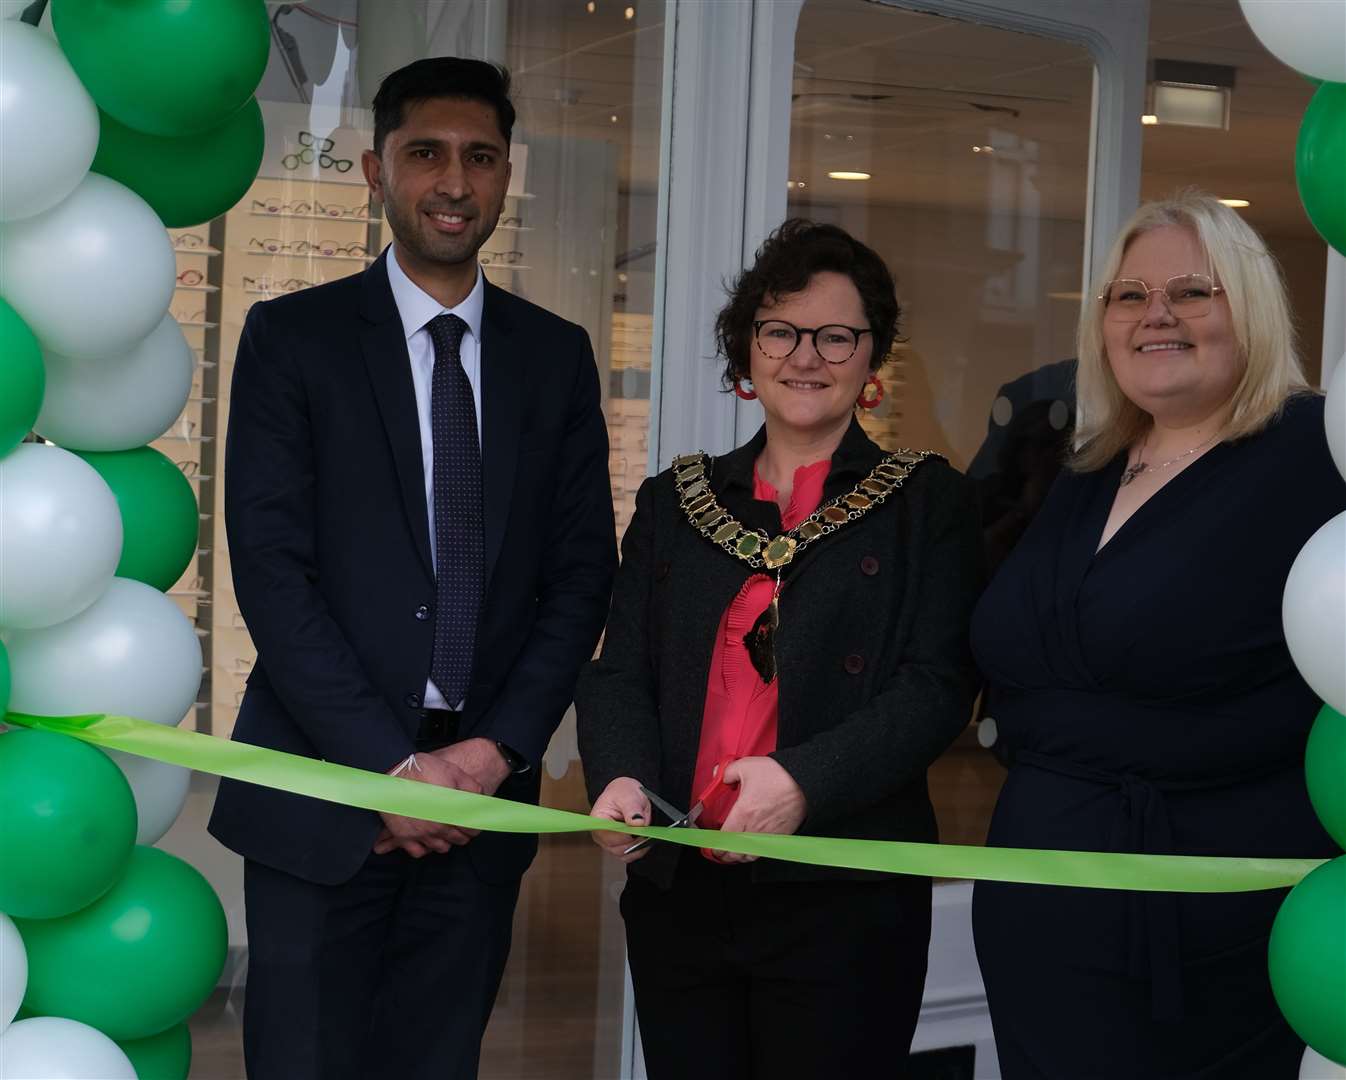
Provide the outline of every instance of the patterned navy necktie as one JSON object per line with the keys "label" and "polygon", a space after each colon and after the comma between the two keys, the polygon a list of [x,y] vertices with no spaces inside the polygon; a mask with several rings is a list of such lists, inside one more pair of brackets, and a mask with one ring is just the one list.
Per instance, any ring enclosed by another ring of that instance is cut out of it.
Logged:
{"label": "patterned navy necktie", "polygon": [[433,449],[433,496],[435,531],[436,593],[431,678],[451,710],[465,699],[471,677],[475,638],[484,585],[484,551],[481,459],[473,391],[460,360],[460,345],[468,325],[456,315],[440,314],[427,324],[435,354],[431,387],[431,426]]}

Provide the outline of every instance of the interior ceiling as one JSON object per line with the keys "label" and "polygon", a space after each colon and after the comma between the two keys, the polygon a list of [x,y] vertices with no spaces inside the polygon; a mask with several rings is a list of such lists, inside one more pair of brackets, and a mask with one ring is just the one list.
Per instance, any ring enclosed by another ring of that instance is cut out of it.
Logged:
{"label": "interior ceiling", "polygon": [[[806,182],[807,201],[926,205],[984,210],[1000,199],[1037,199],[1042,214],[1069,219],[1084,217],[1093,65],[1083,48],[858,0],[809,0],[802,12],[795,70],[790,177]],[[1149,56],[1221,64],[1238,69],[1228,132],[1162,125],[1144,129],[1142,197],[1155,197],[1183,185],[1195,185],[1220,196],[1249,199],[1248,220],[1265,233],[1312,236],[1293,187],[1294,138],[1313,87],[1261,48],[1240,13],[1237,0],[1152,0]],[[873,173],[867,182],[831,181],[829,170],[852,169]]]}
{"label": "interior ceiling", "polygon": [[[1093,64],[1083,48],[862,0],[807,0],[796,36],[790,176],[809,185],[794,197],[806,202],[926,205],[984,210],[1001,199],[1036,200],[1041,214],[1079,221],[1084,216]],[[1247,219],[1269,235],[1313,237],[1298,201],[1293,178],[1294,142],[1313,86],[1261,48],[1242,17],[1237,0],[1151,0],[1150,58],[1218,63],[1237,69],[1229,131],[1160,126],[1144,129],[1142,195],[1150,198],[1190,183],[1224,197],[1248,198]],[[585,0],[508,0],[507,61],[513,70],[522,131],[615,141],[622,148],[621,177],[627,189],[653,191],[657,183],[660,102],[663,84],[663,4],[653,0],[596,0],[591,13]],[[352,0],[313,0],[303,7],[349,16]],[[867,182],[830,181],[827,171],[850,168],[872,173]],[[992,146],[993,153],[972,153],[973,146]],[[387,0],[399,6],[421,0]]]}

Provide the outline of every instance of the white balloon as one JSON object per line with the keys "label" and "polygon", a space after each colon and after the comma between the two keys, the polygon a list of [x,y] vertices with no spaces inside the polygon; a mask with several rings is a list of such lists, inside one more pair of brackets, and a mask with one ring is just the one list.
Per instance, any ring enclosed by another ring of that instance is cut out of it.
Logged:
{"label": "white balloon", "polygon": [[136,845],[153,845],[164,836],[179,816],[188,797],[191,773],[188,769],[132,754],[111,750],[103,750],[125,774],[134,796],[137,812],[137,828]]}
{"label": "white balloon", "polygon": [[5,636],[11,670],[11,710],[42,715],[119,714],[173,727],[192,709],[201,684],[202,651],[193,626],[172,600],[148,585],[130,579],[114,578],[102,597],[73,619],[45,629],[8,631]]}
{"label": "white balloon", "polygon": [[100,126],[96,106],[54,39],[28,24],[7,20],[0,22],[0,221],[28,218],[49,209],[70,195],[88,172],[98,147]]}
{"label": "white balloon", "polygon": [[176,280],[174,252],[166,229],[146,202],[122,184],[91,172],[64,201],[32,218],[0,224],[0,293],[16,310],[47,350],[71,356],[98,357],[129,350],[160,323],[172,299]]}
{"label": "white balloon", "polygon": [[68,1019],[49,1017],[36,1017],[14,1023],[0,1038],[0,1080],[137,1080],[137,1074],[129,1058],[113,1040],[90,1026]]}
{"label": "white balloon", "polygon": [[8,628],[37,628],[64,622],[93,604],[109,585],[121,556],[124,535],[117,500],[99,474],[80,457],[52,445],[22,444],[0,460],[0,626]]}
{"label": "white balloon", "polygon": [[55,353],[45,353],[46,378],[45,395],[34,429],[45,438],[70,449],[105,451],[127,450],[151,442],[169,429],[183,410],[190,395],[195,362],[194,355],[174,317],[167,314],[153,332],[124,354],[93,359],[68,357]]}
{"label": "white balloon", "polygon": [[1346,1080],[1346,1066],[1338,1065],[1315,1051],[1312,1047],[1306,1047],[1299,1071],[1299,1080]]}
{"label": "white balloon", "polygon": [[1288,66],[1304,74],[1332,82],[1346,82],[1346,0],[1239,0],[1242,12],[1254,34],[1266,49]]}
{"label": "white balloon", "polygon": [[1294,561],[1285,586],[1282,609],[1284,629],[1289,650],[1299,672],[1317,695],[1339,712],[1346,712],[1346,511],[1329,520],[1310,538]]}
{"label": "white balloon", "polygon": [[7,915],[0,913],[0,1035],[8,1027],[18,1010],[26,993],[28,969],[25,947],[19,932]]}
{"label": "white balloon", "polygon": [[1325,407],[1325,424],[1327,439],[1331,455],[1339,471],[1346,477],[1346,354],[1336,364],[1328,384]]}

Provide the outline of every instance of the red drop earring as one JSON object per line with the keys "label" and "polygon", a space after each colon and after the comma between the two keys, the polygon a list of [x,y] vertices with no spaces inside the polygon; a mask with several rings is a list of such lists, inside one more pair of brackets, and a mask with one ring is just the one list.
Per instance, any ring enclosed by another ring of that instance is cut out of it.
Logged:
{"label": "red drop earring", "polygon": [[742,383],[741,379],[735,378],[733,386],[733,390],[736,396],[744,400],[756,400],[757,396],[755,390],[751,389],[751,383],[749,383],[749,389],[744,389]]}
{"label": "red drop earring", "polygon": [[878,406],[884,397],[884,389],[882,383],[876,374],[871,374],[862,389],[856,403],[862,409],[872,409]]}

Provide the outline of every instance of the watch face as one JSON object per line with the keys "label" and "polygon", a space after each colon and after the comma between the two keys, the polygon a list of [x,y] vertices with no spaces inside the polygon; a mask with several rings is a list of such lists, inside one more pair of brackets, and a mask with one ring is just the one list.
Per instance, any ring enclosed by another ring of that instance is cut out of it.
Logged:
{"label": "watch face", "polygon": [[516,752],[497,740],[496,744],[499,751],[510,768],[512,773],[516,774],[527,771],[529,767],[527,761]]}

